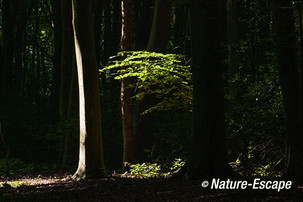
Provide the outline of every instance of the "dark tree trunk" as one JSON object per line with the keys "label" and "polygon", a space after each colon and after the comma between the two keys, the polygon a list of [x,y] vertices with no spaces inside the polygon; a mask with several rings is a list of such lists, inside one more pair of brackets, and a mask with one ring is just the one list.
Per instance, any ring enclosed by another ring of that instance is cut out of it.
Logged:
{"label": "dark tree trunk", "polygon": [[99,74],[97,66],[95,47],[92,8],[92,0],[83,1],[81,0],[72,0],[73,14],[73,22],[75,46],[78,75],[79,93],[79,108],[80,130],[80,147],[78,168],[73,178],[83,178],[104,175],[104,166],[102,142],[101,125],[100,99],[99,80]]}
{"label": "dark tree trunk", "polygon": [[[133,124],[133,107],[132,102],[133,90],[130,86],[131,82],[131,78],[123,78],[121,81],[121,102],[122,122],[123,138],[124,142],[123,163],[127,162],[130,163],[134,163],[135,159],[135,144]],[[132,2],[129,0],[122,0],[121,9],[122,7],[122,22],[121,45],[121,51],[130,51],[132,48]]]}
{"label": "dark tree trunk", "polygon": [[156,0],[156,2],[154,12],[153,21],[152,25],[151,32],[149,39],[148,48],[147,46],[148,51],[157,52],[165,52],[166,47],[169,39],[170,33],[171,12],[172,10],[172,2],[169,0]]}
{"label": "dark tree trunk", "polygon": [[182,6],[176,7],[174,11],[174,20],[175,18],[174,25],[174,42],[175,48],[181,52],[184,50],[184,41],[186,25],[186,18],[185,7],[184,5]]}
{"label": "dark tree trunk", "polygon": [[193,117],[192,148],[187,171],[190,178],[200,177],[199,179],[206,177],[226,177],[229,169],[227,158],[226,136],[225,132],[224,113],[223,82],[222,77],[223,64],[225,53],[225,49],[221,46],[225,42],[226,28],[224,22],[224,10],[226,5],[226,1],[217,1],[209,0],[203,1],[197,0],[193,0],[191,7],[191,30],[193,81]]}
{"label": "dark tree trunk", "polygon": [[154,1],[150,0],[137,0],[136,6],[137,12],[136,19],[135,17],[134,21],[136,25],[134,32],[135,32],[135,46],[136,50],[146,50],[147,48],[148,43],[151,29],[153,14],[153,10],[152,8],[154,4]]}
{"label": "dark tree trunk", "polygon": [[288,153],[287,158],[288,159],[286,177],[290,177],[297,180],[302,180],[303,175],[302,172],[303,168],[302,163],[303,162],[302,155],[303,149],[302,145],[303,141],[302,128],[302,107],[300,99],[302,99],[302,92],[300,92],[299,77],[299,73],[296,54],[296,37],[294,25],[294,14],[292,2],[284,1],[273,1],[275,8],[275,27],[277,39],[278,55],[277,54],[280,79],[282,90],[284,108],[288,127],[287,132],[287,148]]}

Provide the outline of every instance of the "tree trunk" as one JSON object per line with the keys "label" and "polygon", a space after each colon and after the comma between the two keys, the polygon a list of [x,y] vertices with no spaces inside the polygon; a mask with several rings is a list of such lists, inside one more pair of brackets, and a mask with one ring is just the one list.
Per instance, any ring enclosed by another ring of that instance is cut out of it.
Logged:
{"label": "tree trunk", "polygon": [[229,166],[227,159],[227,154],[226,139],[224,117],[224,106],[223,85],[222,74],[225,49],[221,46],[225,41],[223,37],[226,33],[224,18],[221,18],[221,14],[227,3],[223,1],[204,0],[206,1],[193,0],[191,7],[191,29],[193,81],[193,117],[192,148],[187,171],[190,178],[203,177],[226,177]]}
{"label": "tree trunk", "polygon": [[[122,121],[123,139],[124,143],[123,158],[123,163],[127,162],[130,163],[134,163],[135,159],[135,144],[133,124],[133,115],[132,94],[133,96],[132,90],[133,90],[130,86],[131,82],[131,78],[123,78],[121,81],[121,103]],[[122,0],[121,6],[122,10],[122,23],[121,46],[121,51],[130,51],[132,47],[132,4],[131,0]]]}
{"label": "tree trunk", "polygon": [[182,52],[184,49],[184,41],[186,25],[186,17],[188,16],[185,16],[185,7],[184,5],[182,6],[176,7],[174,13],[174,45],[176,49],[180,52]]}
{"label": "tree trunk", "polygon": [[112,32],[111,27],[111,1],[104,0],[104,38],[103,53],[102,64],[107,64],[109,57],[111,53],[111,43],[112,41],[111,30]]}
{"label": "tree trunk", "polygon": [[164,52],[166,48],[169,39],[170,33],[171,12],[172,10],[172,2],[169,0],[156,0],[156,2],[154,12],[153,21],[152,25],[151,32],[147,49],[149,50],[147,51],[158,52]]}
{"label": "tree trunk", "polygon": [[299,74],[296,55],[296,37],[294,25],[294,14],[292,2],[284,1],[274,1],[275,11],[275,27],[277,39],[278,55],[277,54],[280,79],[282,90],[283,103],[288,127],[287,132],[287,148],[288,153],[287,155],[288,159],[286,177],[290,177],[294,179],[302,179],[303,176],[302,171],[302,161],[303,163],[302,154],[303,150],[302,145],[303,140],[302,131],[302,108],[300,99],[302,99],[302,92],[300,92],[299,78]]}
{"label": "tree trunk", "polygon": [[75,46],[78,75],[79,93],[79,107],[80,129],[80,140],[79,163],[78,168],[73,178],[82,178],[100,176],[104,176],[104,166],[102,142],[101,125],[100,99],[99,82],[99,74],[97,66],[95,51],[95,46],[93,30],[92,0],[83,1],[81,0],[72,0],[73,12],[73,23]]}
{"label": "tree trunk", "polygon": [[153,8],[154,2],[151,0],[137,0],[138,14],[135,19],[136,29],[134,30],[135,34],[135,46],[136,50],[146,50],[147,48],[148,43],[151,29],[153,15],[153,11],[152,6]]}
{"label": "tree trunk", "polygon": [[[75,57],[74,41],[72,21],[72,4],[71,0],[61,0],[62,14],[62,41],[61,64],[61,74],[60,97],[60,119],[62,123],[70,120],[75,114],[77,105],[78,107],[77,97],[77,77]],[[62,166],[63,169],[66,165],[71,153],[72,136],[72,132],[70,128],[67,128],[66,132],[64,135]]]}

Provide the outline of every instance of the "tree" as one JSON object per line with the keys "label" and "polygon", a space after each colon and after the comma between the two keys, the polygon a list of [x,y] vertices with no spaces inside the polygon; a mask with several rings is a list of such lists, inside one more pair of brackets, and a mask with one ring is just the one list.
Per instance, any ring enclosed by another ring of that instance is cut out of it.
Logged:
{"label": "tree", "polygon": [[191,32],[192,54],[193,84],[193,120],[192,143],[192,149],[189,161],[187,172],[190,178],[197,177],[226,177],[229,169],[227,158],[226,136],[225,132],[224,113],[223,80],[222,75],[224,54],[225,50],[222,44],[225,40],[224,37],[226,30],[223,16],[224,16],[223,8],[225,8],[226,2],[222,1],[204,0],[206,1],[193,0],[191,7]]}
{"label": "tree", "polygon": [[[133,89],[130,86],[132,82],[130,78],[123,78],[121,81],[121,101],[122,123],[123,137],[124,143],[123,158],[123,162],[134,163],[135,159],[135,144],[133,124],[133,116],[132,93]],[[132,14],[131,10],[132,2],[129,0],[122,0],[121,6],[122,8],[122,23],[121,46],[121,51],[130,51],[132,46]]]}
{"label": "tree", "polygon": [[170,33],[171,12],[172,10],[172,2],[169,0],[156,0],[153,19],[150,37],[149,38],[149,42],[147,48],[148,51],[157,52],[164,52],[166,48],[169,39]]}
{"label": "tree", "polygon": [[283,102],[287,124],[287,130],[286,134],[287,142],[287,168],[286,177],[303,180],[302,170],[303,168],[302,164],[303,160],[301,155],[303,151],[302,146],[303,139],[302,130],[302,107],[301,103],[302,95],[302,89],[300,89],[299,78],[299,73],[296,56],[297,52],[296,45],[296,37],[294,23],[294,12],[292,2],[284,1],[274,1],[275,11],[275,19],[276,41],[278,49],[278,55],[277,53],[279,74],[282,91]]}
{"label": "tree", "polygon": [[134,32],[135,38],[134,36],[135,48],[137,50],[146,50],[148,44],[150,33],[153,15],[153,10],[152,8],[154,4],[154,0],[137,0],[133,1],[135,5],[134,8],[134,20],[133,20],[135,25]]}
{"label": "tree", "polygon": [[97,67],[93,27],[92,0],[85,1],[79,0],[72,0],[73,18],[73,25],[76,57],[78,74],[79,94],[79,108],[80,130],[80,140],[79,163],[78,168],[73,178],[85,178],[87,177],[104,175],[104,166],[102,142],[101,125],[100,99],[99,90],[99,75]]}

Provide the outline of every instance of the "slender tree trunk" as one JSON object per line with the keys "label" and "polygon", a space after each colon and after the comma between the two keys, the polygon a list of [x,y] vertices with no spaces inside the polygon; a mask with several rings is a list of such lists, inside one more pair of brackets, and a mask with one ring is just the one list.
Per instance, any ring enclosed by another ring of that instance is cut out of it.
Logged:
{"label": "slender tree trunk", "polygon": [[154,1],[150,0],[137,0],[137,5],[138,9],[136,18],[134,20],[136,25],[136,29],[134,30],[135,34],[135,46],[136,50],[146,50],[147,48],[148,43],[151,29],[153,14],[153,10],[152,8],[154,4]]}
{"label": "slender tree trunk", "polygon": [[[122,122],[123,138],[124,142],[123,163],[127,162],[130,163],[134,163],[135,159],[135,144],[133,124],[133,107],[131,98],[133,94],[132,92],[132,88],[130,88],[131,78],[123,78],[121,81],[121,102]],[[122,23],[121,46],[121,51],[130,51],[132,48],[132,4],[131,0],[122,0],[121,4],[122,12]]]}
{"label": "slender tree trunk", "polygon": [[164,52],[166,48],[169,39],[170,33],[171,12],[172,10],[172,2],[169,0],[156,0],[156,4],[155,5],[153,21],[152,25],[151,32],[147,49],[149,50],[147,51],[158,52]]}
{"label": "slender tree trunk", "polygon": [[184,50],[184,39],[185,35],[184,35],[186,27],[185,5],[182,6],[176,7],[174,13],[174,44],[176,49],[177,47],[177,50],[182,51]]}
{"label": "slender tree trunk", "polygon": [[78,74],[79,94],[79,107],[80,129],[80,145],[78,169],[74,175],[74,178],[83,178],[104,175],[104,166],[102,142],[101,125],[100,99],[99,82],[99,75],[95,52],[95,46],[93,30],[92,0],[83,1],[81,0],[72,0],[73,14],[73,23],[76,57]]}
{"label": "slender tree trunk", "polygon": [[278,55],[277,54],[280,78],[284,108],[288,127],[287,133],[287,143],[288,159],[286,176],[298,180],[298,179],[303,180],[302,168],[303,170],[302,161],[303,163],[302,155],[303,149],[302,144],[303,140],[302,129],[302,107],[300,99],[302,99],[302,92],[300,92],[299,77],[299,73],[296,55],[296,37],[294,25],[294,14],[292,2],[285,1],[279,0],[281,1],[273,1],[275,8],[275,26],[277,39]]}
{"label": "slender tree trunk", "polygon": [[224,56],[224,49],[222,45],[225,41],[223,36],[226,31],[224,21],[224,11],[221,15],[222,10],[226,8],[225,1],[220,1],[207,0],[203,1],[197,0],[193,0],[191,7],[191,28],[193,83],[194,90],[193,93],[193,129],[192,150],[188,166],[188,174],[190,178],[202,177],[226,177],[228,169],[226,139],[224,117],[224,107],[223,84],[222,75]]}

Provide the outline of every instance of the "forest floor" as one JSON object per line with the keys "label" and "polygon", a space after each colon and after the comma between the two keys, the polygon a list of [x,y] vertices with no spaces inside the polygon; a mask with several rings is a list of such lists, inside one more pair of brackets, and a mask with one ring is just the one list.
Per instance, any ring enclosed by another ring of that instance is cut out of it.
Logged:
{"label": "forest floor", "polygon": [[214,190],[202,188],[201,181],[189,181],[170,179],[157,178],[141,179],[132,178],[112,177],[101,179],[93,179],[77,182],[72,180],[70,175],[65,176],[47,177],[27,178],[15,180],[3,179],[0,180],[0,201],[77,201],[152,201],[190,201],[194,200],[199,201],[303,201],[303,187],[295,187],[289,190],[282,190],[278,192],[275,190],[253,190],[249,189],[245,190]]}

